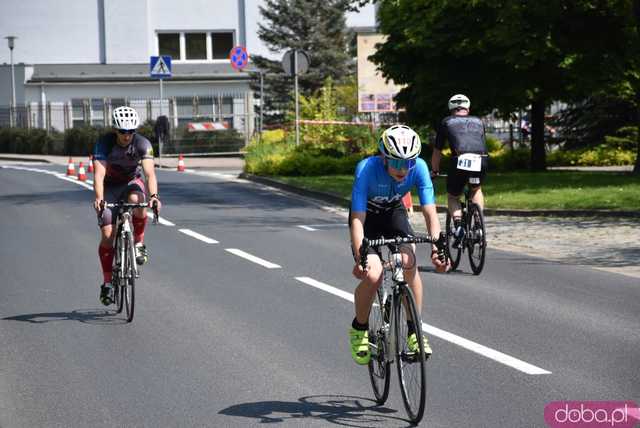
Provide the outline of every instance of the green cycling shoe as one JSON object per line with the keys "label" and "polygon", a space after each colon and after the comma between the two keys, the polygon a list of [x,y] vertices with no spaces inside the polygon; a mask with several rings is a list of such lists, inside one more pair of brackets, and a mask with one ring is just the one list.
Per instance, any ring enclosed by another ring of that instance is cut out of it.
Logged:
{"label": "green cycling shoe", "polygon": [[[416,333],[413,333],[408,336],[407,341],[407,347],[409,351],[415,353],[419,351],[419,346]],[[423,335],[423,344],[425,355],[427,358],[432,355],[432,350],[429,344],[427,337]]]}
{"label": "green cycling shoe", "polygon": [[351,327],[349,331],[350,340],[351,348],[351,354],[353,359],[357,364],[362,365],[367,365],[370,360],[370,355],[368,335],[368,331],[364,330],[358,330]]}

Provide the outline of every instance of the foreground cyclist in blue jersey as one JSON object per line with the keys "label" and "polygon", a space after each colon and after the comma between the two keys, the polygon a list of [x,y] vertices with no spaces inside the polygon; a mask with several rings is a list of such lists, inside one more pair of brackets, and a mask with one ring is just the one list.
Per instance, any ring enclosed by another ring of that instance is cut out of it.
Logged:
{"label": "foreground cyclist in blue jersey", "polygon": [[[388,238],[413,235],[406,210],[402,204],[402,197],[415,186],[418,194],[427,230],[431,236],[439,237],[441,229],[436,210],[434,192],[426,162],[418,157],[421,150],[420,136],[408,126],[395,125],[384,131],[379,141],[380,155],[367,158],[361,161],[356,168],[349,219],[351,241],[355,262],[353,274],[360,282],[355,291],[355,317],[349,332],[352,357],[357,364],[368,364],[370,357],[368,341],[368,322],[370,309],[378,287],[382,282],[383,269],[379,255],[374,250],[370,250],[367,256],[367,270],[363,269],[359,262],[360,247],[364,237],[372,239],[383,237]],[[412,247],[403,248],[403,258],[405,269],[405,279],[414,294],[418,310],[422,307],[422,282],[417,270],[416,258]],[[444,242],[432,247],[431,261],[439,273],[447,270],[444,254]],[[409,333],[409,346],[418,349],[418,339],[412,325],[408,325]],[[423,337],[425,353],[430,356],[432,351],[425,336]]]}

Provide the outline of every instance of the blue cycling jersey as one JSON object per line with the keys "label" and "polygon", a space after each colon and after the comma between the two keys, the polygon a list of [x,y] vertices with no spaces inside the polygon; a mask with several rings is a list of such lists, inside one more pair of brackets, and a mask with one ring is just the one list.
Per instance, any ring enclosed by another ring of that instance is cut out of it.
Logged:
{"label": "blue cycling jersey", "polygon": [[433,187],[426,162],[420,158],[416,159],[416,166],[410,170],[402,182],[398,182],[386,172],[383,159],[379,156],[372,156],[359,162],[356,168],[352,196],[351,208],[352,212],[378,211],[386,211],[398,205],[404,195],[416,186],[421,205],[435,204]]}

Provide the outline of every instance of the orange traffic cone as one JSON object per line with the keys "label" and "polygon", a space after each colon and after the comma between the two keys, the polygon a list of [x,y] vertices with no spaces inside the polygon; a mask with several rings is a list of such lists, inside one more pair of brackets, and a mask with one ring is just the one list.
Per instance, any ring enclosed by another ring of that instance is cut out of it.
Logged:
{"label": "orange traffic cone", "polygon": [[89,155],[89,160],[87,172],[89,173],[93,173],[94,172],[93,163],[93,159],[92,155]]}
{"label": "orange traffic cone", "polygon": [[402,203],[409,213],[413,213],[413,204],[411,194],[409,191],[402,199]]}
{"label": "orange traffic cone", "polygon": [[181,154],[180,153],[177,167],[177,171],[182,172],[186,171],[185,170],[185,167],[183,155]]}
{"label": "orange traffic cone", "polygon": [[70,156],[68,163],[68,165],[66,175],[69,176],[75,176],[75,169],[73,161],[71,157]]}
{"label": "orange traffic cone", "polygon": [[82,161],[79,163],[78,174],[77,179],[80,181],[86,181],[87,178],[85,173],[85,169]]}

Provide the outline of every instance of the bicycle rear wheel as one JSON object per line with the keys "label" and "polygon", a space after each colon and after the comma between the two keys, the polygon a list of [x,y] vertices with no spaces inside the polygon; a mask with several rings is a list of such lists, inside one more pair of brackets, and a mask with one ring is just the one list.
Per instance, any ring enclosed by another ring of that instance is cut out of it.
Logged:
{"label": "bicycle rear wheel", "polygon": [[[394,302],[395,308],[395,333],[397,365],[400,387],[405,408],[412,423],[417,424],[422,418],[425,410],[426,392],[426,375],[424,345],[422,338],[422,332],[421,319],[417,310],[412,292],[406,284],[401,287],[400,297]],[[411,352],[408,347],[408,332],[407,320],[413,320],[418,341],[418,352]]]}
{"label": "bicycle rear wheel", "polygon": [[386,344],[386,331],[388,331],[389,319],[389,314],[385,311],[391,307],[385,308],[382,298],[382,293],[379,287],[375,301],[377,304],[372,306],[369,318],[369,347],[371,355],[371,359],[368,365],[369,374],[376,402],[381,405],[387,400],[389,392],[390,378],[390,363],[388,362]]}
{"label": "bicycle rear wheel", "polygon": [[469,236],[466,241],[468,248],[468,256],[472,271],[474,275],[479,275],[483,268],[485,262],[486,244],[486,237],[484,221],[482,212],[477,204],[474,203],[470,204],[469,225]]}
{"label": "bicycle rear wheel", "polygon": [[126,309],[127,322],[131,322],[134,316],[135,300],[135,254],[131,239],[128,236],[125,254],[125,267],[121,292],[123,295],[124,305]]}
{"label": "bicycle rear wheel", "polygon": [[462,252],[462,245],[457,249],[453,247],[455,228],[453,220],[449,212],[447,212],[446,217],[446,230],[447,246],[448,252],[450,256],[451,262],[451,271],[456,270],[461,260]]}

